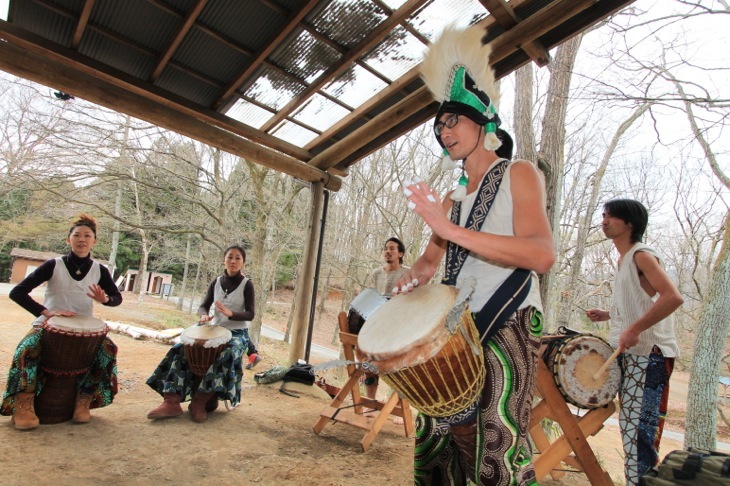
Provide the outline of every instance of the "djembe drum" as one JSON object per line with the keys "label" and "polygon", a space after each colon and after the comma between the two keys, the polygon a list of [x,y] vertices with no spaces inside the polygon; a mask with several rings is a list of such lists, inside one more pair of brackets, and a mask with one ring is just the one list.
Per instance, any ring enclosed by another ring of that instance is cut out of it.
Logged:
{"label": "djembe drum", "polygon": [[71,316],[73,317],[54,316],[43,322],[41,335],[42,351],[40,367],[46,376],[35,402],[35,410],[40,422],[44,424],[60,423],[72,419],[77,395],[77,382],[80,376],[88,372],[108,331],[108,326],[101,320],[88,316]]}
{"label": "djembe drum", "polygon": [[358,334],[371,314],[374,312],[388,300],[388,298],[380,294],[374,289],[370,288],[366,288],[355,297],[351,302],[347,317],[349,333],[354,334]]}
{"label": "djembe drum", "polygon": [[180,341],[183,345],[184,354],[191,370],[198,380],[202,378],[207,372],[227,343],[231,340],[232,334],[227,328],[215,325],[209,325],[195,325],[188,328],[181,334]]}
{"label": "djembe drum", "polygon": [[444,417],[456,414],[466,409],[479,398],[486,373],[483,354],[478,332],[468,309],[464,309],[454,320],[453,310],[459,291],[454,287],[438,284],[419,286],[410,293],[395,296],[369,316],[358,338],[359,352],[365,361],[376,368],[379,375],[418,410],[432,417]]}
{"label": "djembe drum", "polygon": [[607,342],[599,337],[588,334],[583,334],[561,328],[561,334],[545,337],[546,346],[543,355],[547,368],[552,372],[556,385],[567,402],[584,409],[593,409],[606,405],[612,401],[618,393],[621,377],[619,366],[615,361],[610,364],[604,373],[594,379],[594,375],[599,369],[611,356],[613,349]]}

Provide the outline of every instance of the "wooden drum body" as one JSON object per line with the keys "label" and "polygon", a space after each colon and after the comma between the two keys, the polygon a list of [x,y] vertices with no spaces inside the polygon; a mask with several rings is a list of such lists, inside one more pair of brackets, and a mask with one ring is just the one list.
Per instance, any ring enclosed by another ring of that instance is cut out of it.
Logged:
{"label": "wooden drum body", "polygon": [[[458,293],[456,288],[439,284],[419,286],[408,294],[395,296],[369,316],[358,337],[358,348],[363,359],[376,367],[379,375],[418,410],[432,417],[445,417],[459,413],[474,403],[480,396],[486,373],[483,354],[478,333],[468,308],[455,317],[452,312]],[[446,319],[454,319],[459,322],[448,324]]]}
{"label": "wooden drum body", "polygon": [[75,316],[69,317],[55,316],[48,319],[43,323],[41,336],[42,348],[40,367],[45,373],[45,381],[41,391],[35,400],[35,410],[40,422],[44,424],[60,423],[71,419],[74,411],[77,393],[77,381],[79,376],[88,372],[108,331],[107,325],[101,320],[86,316]]}
{"label": "wooden drum body", "polygon": [[612,401],[618,393],[621,377],[619,366],[615,361],[600,375],[594,380],[593,376],[599,369],[611,356],[613,349],[606,341],[596,336],[585,334],[574,333],[566,335],[552,337],[547,343],[543,356],[547,367],[552,373],[557,386],[566,401],[580,408],[593,409],[606,405]]}
{"label": "wooden drum body", "polygon": [[188,328],[181,334],[180,341],[183,345],[185,357],[193,374],[199,378],[205,376],[206,372],[215,361],[222,350],[230,340],[232,336],[231,332],[227,328],[215,325],[196,325]]}

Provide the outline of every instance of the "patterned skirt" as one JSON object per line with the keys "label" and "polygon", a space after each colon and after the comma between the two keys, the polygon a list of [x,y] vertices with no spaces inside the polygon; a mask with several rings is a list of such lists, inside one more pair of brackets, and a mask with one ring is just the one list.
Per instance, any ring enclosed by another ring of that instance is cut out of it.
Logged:
{"label": "patterned skirt", "polygon": [[232,406],[236,406],[240,402],[241,394],[241,385],[243,373],[242,358],[248,347],[249,337],[247,329],[231,330],[232,337],[202,378],[197,378],[193,373],[185,356],[183,344],[176,344],[171,348],[146,382],[148,386],[162,395],[166,393],[176,393],[181,396],[183,402],[190,400],[195,392],[207,393],[215,392],[219,400],[229,400]]}
{"label": "patterned skirt", "polygon": [[[46,374],[39,366],[42,354],[42,328],[33,328],[19,343],[14,354],[2,403],[0,407],[0,415],[12,415],[15,397],[19,393],[34,393],[38,395],[43,389],[46,379]],[[79,376],[77,383],[78,393],[92,396],[90,408],[99,408],[111,404],[118,390],[116,354],[117,356],[117,347],[108,337],[104,339],[88,372]]]}
{"label": "patterned skirt", "polygon": [[415,485],[464,485],[468,484],[491,485],[529,485],[536,484],[528,435],[542,324],[542,314],[531,307],[520,310],[505,322],[504,326],[490,340],[485,347],[486,378],[475,416],[456,425],[419,413],[416,424],[414,479]]}

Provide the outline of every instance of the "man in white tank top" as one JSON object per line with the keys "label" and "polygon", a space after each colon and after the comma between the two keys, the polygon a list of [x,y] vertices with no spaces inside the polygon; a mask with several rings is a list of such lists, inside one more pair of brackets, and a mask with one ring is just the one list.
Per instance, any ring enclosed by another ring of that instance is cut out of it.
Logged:
{"label": "man in white tank top", "polygon": [[618,357],[623,379],[618,393],[620,400],[620,425],[625,456],[626,485],[638,485],[640,477],[658,463],[658,450],[666,414],[669,391],[669,381],[678,349],[673,327],[672,313],[684,302],[682,296],[665,271],[655,251],[641,242],[648,222],[648,212],[640,202],[626,199],[614,199],[604,206],[602,229],[607,238],[611,239],[619,254],[614,284],[614,293],[610,311],[593,308],[585,313],[592,322],[611,320],[611,344],[623,353]]}
{"label": "man in white tank top", "polygon": [[[461,288],[465,278],[476,281],[469,305],[470,311],[481,316],[491,315],[493,298],[516,294],[501,291],[512,275],[525,276],[521,289],[527,289],[526,298],[514,299],[516,305],[489,337],[484,333],[481,341],[486,371],[479,398],[465,409],[447,417],[432,417],[422,412],[418,414],[414,456],[414,479],[417,484],[535,485],[536,481],[529,438],[530,413],[542,327],[541,303],[536,276],[549,270],[555,258],[553,240],[545,209],[543,183],[535,165],[527,161],[511,161],[513,144],[497,113],[499,90],[488,62],[492,48],[483,42],[485,31],[477,25],[463,30],[448,27],[431,45],[420,67],[426,85],[440,105],[433,126],[435,138],[444,149],[443,167],[462,169],[458,187],[443,198],[423,182],[403,184],[408,206],[431,229],[432,235],[424,252],[396,283],[395,293],[407,293],[416,286],[429,284],[441,264],[445,263],[446,284]],[[505,301],[493,308],[506,308]]]}

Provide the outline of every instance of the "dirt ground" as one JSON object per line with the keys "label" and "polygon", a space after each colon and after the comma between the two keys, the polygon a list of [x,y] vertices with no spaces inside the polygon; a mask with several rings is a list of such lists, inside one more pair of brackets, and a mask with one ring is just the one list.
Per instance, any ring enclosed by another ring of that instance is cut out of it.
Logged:
{"label": "dirt ground", "polygon": [[[146,413],[160,402],[159,396],[146,386],[144,381],[167,351],[168,345],[112,334],[112,338],[118,346],[119,393],[111,406],[93,411],[92,422],[83,426],[69,423],[42,426],[32,431],[16,431],[7,417],[0,418],[0,455],[3,465],[0,483],[7,486],[25,484],[83,485],[92,484],[189,484],[400,485],[412,484],[413,439],[404,437],[401,428],[388,422],[367,452],[361,452],[360,444],[364,431],[344,424],[330,424],[317,436],[311,429],[329,398],[317,393],[294,398],[278,392],[279,385],[255,385],[253,371],[245,370],[243,399],[239,406],[229,411],[221,407],[203,424],[192,423],[187,412],[180,418],[157,421],[146,420]],[[0,292],[0,386],[4,391],[8,369],[15,347],[28,328],[30,316]],[[98,308],[98,317],[108,321],[145,325],[177,315],[172,305],[149,296],[141,305],[130,295],[125,294],[125,302],[118,308]],[[621,449],[617,425],[609,424],[588,440],[601,463],[617,484],[623,484]],[[285,364],[287,352],[285,343],[262,338],[259,345],[265,358],[254,371],[262,371],[276,364]],[[676,373],[673,378],[672,406],[682,415],[686,395],[687,373]],[[581,486],[590,484],[584,474],[571,472],[559,480],[546,480],[540,484]],[[681,441],[665,438],[662,444],[662,454],[682,447]],[[667,428],[681,433],[680,417]],[[280,328],[282,323],[271,323],[271,327]],[[331,329],[320,334],[331,336]],[[327,382],[338,382],[333,375]]]}

